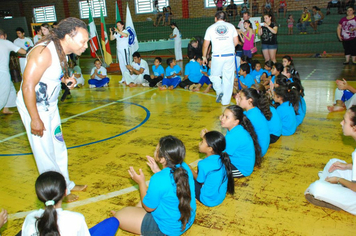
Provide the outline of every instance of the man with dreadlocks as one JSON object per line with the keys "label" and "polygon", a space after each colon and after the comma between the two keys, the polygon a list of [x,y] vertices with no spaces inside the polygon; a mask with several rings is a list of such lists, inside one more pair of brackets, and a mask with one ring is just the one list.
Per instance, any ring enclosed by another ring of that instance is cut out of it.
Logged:
{"label": "man with dreadlocks", "polygon": [[69,179],[68,168],[68,158],[67,149],[63,137],[61,127],[61,121],[57,105],[59,93],[61,89],[61,82],[66,83],[71,90],[75,85],[77,81],[73,77],[68,77],[68,65],[66,55],[73,53],[80,55],[87,49],[88,36],[87,26],[84,22],[76,18],[70,17],[61,21],[55,29],[48,35],[41,40],[27,55],[27,60],[22,83],[17,96],[17,106],[27,133],[30,145],[40,174],[50,170],[59,172],[65,177],[67,185],[67,201],[70,202],[77,200],[79,196],[69,193],[72,191],[82,191],[86,189],[87,185],[77,185]]}

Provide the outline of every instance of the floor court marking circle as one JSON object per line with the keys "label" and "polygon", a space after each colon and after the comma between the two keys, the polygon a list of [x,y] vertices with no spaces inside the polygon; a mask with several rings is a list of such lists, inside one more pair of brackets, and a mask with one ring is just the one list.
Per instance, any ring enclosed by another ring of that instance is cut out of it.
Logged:
{"label": "floor court marking circle", "polygon": [[[133,105],[137,106],[141,108],[146,112],[146,116],[143,121],[142,121],[137,125],[132,128],[125,131],[116,135],[106,138],[92,142],[87,143],[79,145],[72,146],[67,148],[68,150],[71,149],[87,146],[94,144],[95,144],[109,140],[123,135],[132,131],[138,128],[148,121],[147,120],[150,118],[150,111],[145,107],[141,105],[135,103],[129,102],[115,101],[115,103],[119,103]],[[31,155],[32,153],[31,151],[30,153],[26,153],[8,154],[0,154],[0,156],[18,156]]]}
{"label": "floor court marking circle", "polygon": [[[70,203],[66,204],[66,209],[69,209],[81,206],[100,201],[105,200],[125,194],[138,190],[138,186],[134,184],[134,186],[129,187],[116,191],[104,194],[94,197],[82,200],[77,201],[73,203]],[[25,217],[30,213],[33,211],[27,211],[25,212],[19,212],[11,214],[10,213],[8,217],[10,221],[11,220],[20,219]],[[189,165],[193,167],[197,167],[197,163],[202,159],[198,159],[189,164]],[[212,97],[216,97],[215,95],[207,93],[197,92],[198,93],[203,95],[207,95]],[[148,109],[138,104],[134,104],[146,109],[149,113]],[[180,89],[178,90],[185,91],[189,91],[184,89]],[[149,180],[145,182],[148,186]],[[130,103],[128,102],[122,102],[125,103]],[[142,121],[140,124],[143,125]],[[131,131],[125,131],[127,132],[125,133],[129,132]],[[147,116],[146,115],[147,120],[146,121],[148,120]]]}

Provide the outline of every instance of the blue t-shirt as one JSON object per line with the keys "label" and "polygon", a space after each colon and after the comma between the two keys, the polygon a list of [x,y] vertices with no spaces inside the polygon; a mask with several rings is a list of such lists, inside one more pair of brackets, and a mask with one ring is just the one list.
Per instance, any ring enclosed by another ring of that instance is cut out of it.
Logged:
{"label": "blue t-shirt", "polygon": [[270,105],[270,110],[272,114],[272,116],[270,120],[268,122],[267,120],[270,134],[280,137],[279,136],[283,135],[282,134],[282,123],[277,111],[275,107],[271,106]]}
{"label": "blue t-shirt", "polygon": [[261,154],[263,157],[266,153],[268,149],[270,142],[270,134],[268,125],[267,120],[261,111],[258,107],[254,107],[248,111],[245,111],[245,113],[248,118],[251,122],[255,130],[261,150]]}
{"label": "blue t-shirt", "polygon": [[163,73],[163,77],[165,73],[164,74],[164,69],[162,65],[159,65],[157,68],[154,64],[152,67],[152,69],[154,76],[161,76]]}
{"label": "blue t-shirt", "polygon": [[[172,69],[169,65],[166,69],[166,73],[165,75],[166,77],[168,76],[172,76],[174,73],[177,74],[181,71],[181,69],[179,65],[175,65]],[[178,75],[177,76],[178,78]]]}
{"label": "blue t-shirt", "polygon": [[197,182],[204,184],[201,189],[200,196],[200,201],[205,205],[211,207],[216,206],[222,203],[225,198],[227,190],[228,179],[225,167],[221,162],[219,155],[212,155],[198,162],[198,171]]}
{"label": "blue t-shirt", "polygon": [[281,120],[282,124],[282,134],[283,136],[287,136],[291,135],[295,133],[297,127],[296,116],[293,106],[288,101],[281,104],[281,105],[277,107],[277,111]]}
{"label": "blue t-shirt", "polygon": [[240,125],[238,125],[229,131],[228,130],[225,137],[226,141],[226,147],[225,151],[229,154],[231,162],[244,176],[250,176],[253,171],[255,163],[255,150],[253,140],[249,133]]}
{"label": "blue t-shirt", "polygon": [[262,69],[261,69],[258,71],[254,70],[250,73],[253,78],[254,79],[258,82],[256,83],[260,83],[260,78],[263,73],[264,72],[266,72]]}
{"label": "blue t-shirt", "polygon": [[239,77],[240,82],[242,83],[249,88],[254,84],[255,84],[254,78],[249,74],[247,74],[246,77],[243,77],[241,74]]}
{"label": "blue t-shirt", "polygon": [[200,73],[201,65],[199,63],[194,60],[191,60],[190,62],[186,64],[185,69],[185,74],[191,82],[196,83],[198,83],[200,80],[202,76],[201,71]]}
{"label": "blue t-shirt", "polygon": [[211,69],[209,68],[208,73],[209,77],[211,74]]}
{"label": "blue t-shirt", "polygon": [[151,177],[149,185],[146,196],[144,197],[143,202],[146,206],[155,210],[151,213],[161,232],[167,235],[180,235],[184,233],[193,223],[195,218],[196,210],[195,189],[195,185],[193,175],[190,169],[186,163],[182,163],[182,167],[186,170],[188,174],[191,196],[191,200],[190,205],[192,209],[191,216],[190,220],[187,222],[185,230],[181,232],[182,225],[179,219],[181,215],[178,207],[179,203],[178,198],[176,194],[176,184],[173,177],[173,174],[171,174],[171,168],[167,167],[156,173]]}
{"label": "blue t-shirt", "polygon": [[275,78],[274,74],[271,78],[272,83],[274,84],[275,82]]}
{"label": "blue t-shirt", "polygon": [[305,117],[306,113],[306,103],[303,97],[301,95],[300,97],[300,101],[298,111],[298,115],[296,115],[296,119],[297,125],[298,126],[302,123]]}

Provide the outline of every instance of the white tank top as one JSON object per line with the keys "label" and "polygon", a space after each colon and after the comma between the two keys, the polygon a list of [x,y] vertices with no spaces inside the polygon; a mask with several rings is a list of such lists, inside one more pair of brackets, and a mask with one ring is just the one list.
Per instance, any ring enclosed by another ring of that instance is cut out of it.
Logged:
{"label": "white tank top", "polygon": [[[39,82],[35,87],[36,97],[36,103],[38,112],[54,110],[57,106],[58,98],[61,88],[61,79],[63,75],[62,69],[60,65],[60,61],[54,44],[55,43],[51,42],[46,46],[50,50],[52,63],[51,66],[46,69],[41,78]],[[17,103],[21,108],[26,109],[24,102],[22,90],[22,82],[17,97]],[[42,43],[33,48],[46,44]],[[32,49],[28,55],[31,53]]]}

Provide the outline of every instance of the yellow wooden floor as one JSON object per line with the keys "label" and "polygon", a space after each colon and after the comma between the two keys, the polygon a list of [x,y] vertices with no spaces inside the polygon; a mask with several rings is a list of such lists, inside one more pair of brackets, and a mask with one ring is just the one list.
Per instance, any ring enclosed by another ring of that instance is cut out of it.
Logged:
{"label": "yellow wooden floor", "polygon": [[[131,166],[143,169],[148,181],[151,174],[146,164],[145,155],[152,155],[159,138],[165,135],[175,135],[183,141],[187,149],[186,162],[195,165],[201,156],[198,152],[199,135],[202,128],[222,131],[218,119],[224,108],[215,102],[214,94],[194,93],[180,89],[172,91],[159,91],[154,88],[129,88],[118,84],[119,76],[111,76],[110,87],[94,89],[83,88],[72,91],[72,98],[59,104],[65,141],[69,149],[69,172],[72,179],[79,184],[89,184],[87,192],[79,193],[80,201],[64,205],[64,208],[82,213],[85,217],[89,227],[110,216],[110,209],[118,210],[125,206],[134,206],[139,200],[139,194],[129,176],[127,169]],[[306,201],[303,194],[308,185],[317,179],[317,174],[330,158],[342,158],[351,163],[351,153],[356,145],[351,138],[343,137],[340,124],[344,113],[328,114],[326,108],[332,102],[335,85],[333,81],[317,80],[304,80],[307,108],[307,114],[304,122],[293,136],[283,137],[270,147],[260,169],[255,170],[252,176],[235,181],[236,195],[227,197],[221,206],[209,208],[198,203],[196,222],[184,235],[355,235],[356,219],[354,215],[313,206]],[[4,236],[16,234],[20,229],[27,212],[42,207],[35,194],[34,183],[38,175],[35,163],[18,113],[12,115],[0,115],[0,208],[6,208],[9,213],[9,221],[1,231]],[[120,230],[116,235],[131,235]]]}

